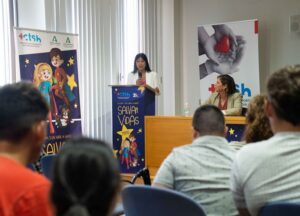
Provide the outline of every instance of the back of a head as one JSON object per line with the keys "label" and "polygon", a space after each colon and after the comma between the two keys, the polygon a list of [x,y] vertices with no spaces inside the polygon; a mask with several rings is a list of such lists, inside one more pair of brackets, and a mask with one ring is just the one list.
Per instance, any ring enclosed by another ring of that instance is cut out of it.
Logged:
{"label": "back of a head", "polygon": [[49,109],[47,103],[42,95],[39,90],[35,88],[33,84],[28,82],[17,82],[19,83],[9,84],[4,86],[0,88],[0,98],[1,102],[0,107],[0,140],[5,140],[11,142],[16,142],[22,139],[30,130],[35,123],[41,121],[46,120]]}
{"label": "back of a head", "polygon": [[87,138],[76,138],[66,142],[59,153],[54,163],[53,184],[51,192],[52,200],[56,208],[58,216],[65,215],[71,216],[98,215],[108,215],[120,186],[120,177],[118,164],[112,152],[112,149],[105,143],[99,140]]}
{"label": "back of a head", "polygon": [[299,104],[300,98],[300,65],[296,65],[294,66],[288,66],[272,74],[269,79],[267,84],[268,98],[272,105],[278,118],[279,118],[288,122],[295,126],[300,126],[300,102]]}
{"label": "back of a head", "polygon": [[269,121],[269,120],[264,111],[264,107],[265,99],[268,98],[264,95],[257,95],[251,99],[249,104],[248,107],[246,118],[246,127],[244,133],[244,137],[243,139],[248,143],[256,142],[268,139],[269,138],[274,135],[273,134]]}
{"label": "back of a head", "polygon": [[193,128],[198,132],[199,132],[200,136],[207,135],[220,135],[224,136],[225,121],[224,116],[220,109],[213,105],[206,105],[199,107],[195,112],[193,118]]}

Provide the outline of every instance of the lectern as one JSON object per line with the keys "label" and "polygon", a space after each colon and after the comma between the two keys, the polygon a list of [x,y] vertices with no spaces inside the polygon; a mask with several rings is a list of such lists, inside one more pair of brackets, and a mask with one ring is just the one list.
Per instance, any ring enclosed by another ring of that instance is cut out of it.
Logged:
{"label": "lectern", "polygon": [[152,89],[144,86],[128,85],[112,85],[112,111],[113,133],[113,151],[119,162],[122,173],[135,173],[145,166],[145,151],[144,128],[144,117],[147,116],[155,115],[155,94]]}

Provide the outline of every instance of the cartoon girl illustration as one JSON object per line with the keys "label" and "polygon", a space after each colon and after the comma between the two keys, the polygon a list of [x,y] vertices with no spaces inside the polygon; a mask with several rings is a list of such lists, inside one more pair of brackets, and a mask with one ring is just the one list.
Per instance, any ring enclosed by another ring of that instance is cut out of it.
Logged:
{"label": "cartoon girl illustration", "polygon": [[[34,74],[33,78],[33,82],[42,93],[49,105],[50,106],[51,106],[51,102],[54,103],[54,111],[57,112],[55,102],[54,100],[51,100],[52,93],[51,88],[53,80],[53,73],[52,69],[50,65],[46,63],[40,63],[36,65],[35,66]],[[51,111],[48,116],[50,132],[50,134],[53,134],[55,132],[54,129],[52,122],[52,116]]]}
{"label": "cartoon girl illustration", "polygon": [[124,162],[124,159],[126,164],[127,169],[129,169],[130,159],[129,154],[130,142],[128,138],[127,138],[122,142],[121,147],[120,153],[121,155],[121,164],[125,163]]}

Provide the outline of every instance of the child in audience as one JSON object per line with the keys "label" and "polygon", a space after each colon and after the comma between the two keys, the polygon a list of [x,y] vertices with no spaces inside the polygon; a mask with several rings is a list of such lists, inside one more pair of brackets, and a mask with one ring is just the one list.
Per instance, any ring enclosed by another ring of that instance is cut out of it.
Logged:
{"label": "child in audience", "polygon": [[53,185],[51,191],[51,197],[52,201],[55,206],[57,216],[66,215],[76,215],[81,216],[89,215],[93,216],[100,215],[110,215],[115,205],[117,192],[119,191],[120,185],[120,177],[118,165],[111,148],[102,141],[88,138],[78,138],[67,141],[60,151],[54,165],[54,172]]}

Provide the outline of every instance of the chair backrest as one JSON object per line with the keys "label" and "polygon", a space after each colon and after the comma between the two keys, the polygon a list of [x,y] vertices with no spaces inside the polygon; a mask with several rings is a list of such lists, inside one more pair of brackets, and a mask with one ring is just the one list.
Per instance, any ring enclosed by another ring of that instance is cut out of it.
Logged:
{"label": "chair backrest", "polygon": [[149,169],[146,167],[144,168],[143,168],[140,170],[134,175],[129,183],[134,184],[136,183],[134,182],[138,179],[136,178],[142,177],[143,179],[144,184],[147,185],[151,185],[151,181]]}
{"label": "chair backrest", "polygon": [[27,169],[28,168],[33,171],[37,171],[34,164],[32,163],[28,163],[27,165]]}
{"label": "chair backrest", "polygon": [[273,202],[275,203],[270,203],[261,208],[259,215],[260,216],[299,216],[300,214],[300,203],[296,203],[278,202]]}
{"label": "chair backrest", "polygon": [[244,116],[246,116],[247,112],[247,107],[242,107],[242,111],[241,115]]}
{"label": "chair backrest", "polygon": [[41,166],[43,174],[49,179],[52,180],[52,167],[54,160],[54,158],[57,156],[55,155],[47,155],[41,158]]}
{"label": "chair backrest", "polygon": [[204,211],[200,205],[190,198],[178,192],[171,190],[153,187],[146,185],[127,185],[122,191],[122,199],[124,210],[126,216],[141,216],[139,215],[148,216],[163,216],[167,215],[178,216],[186,215],[193,216],[205,216]]}

